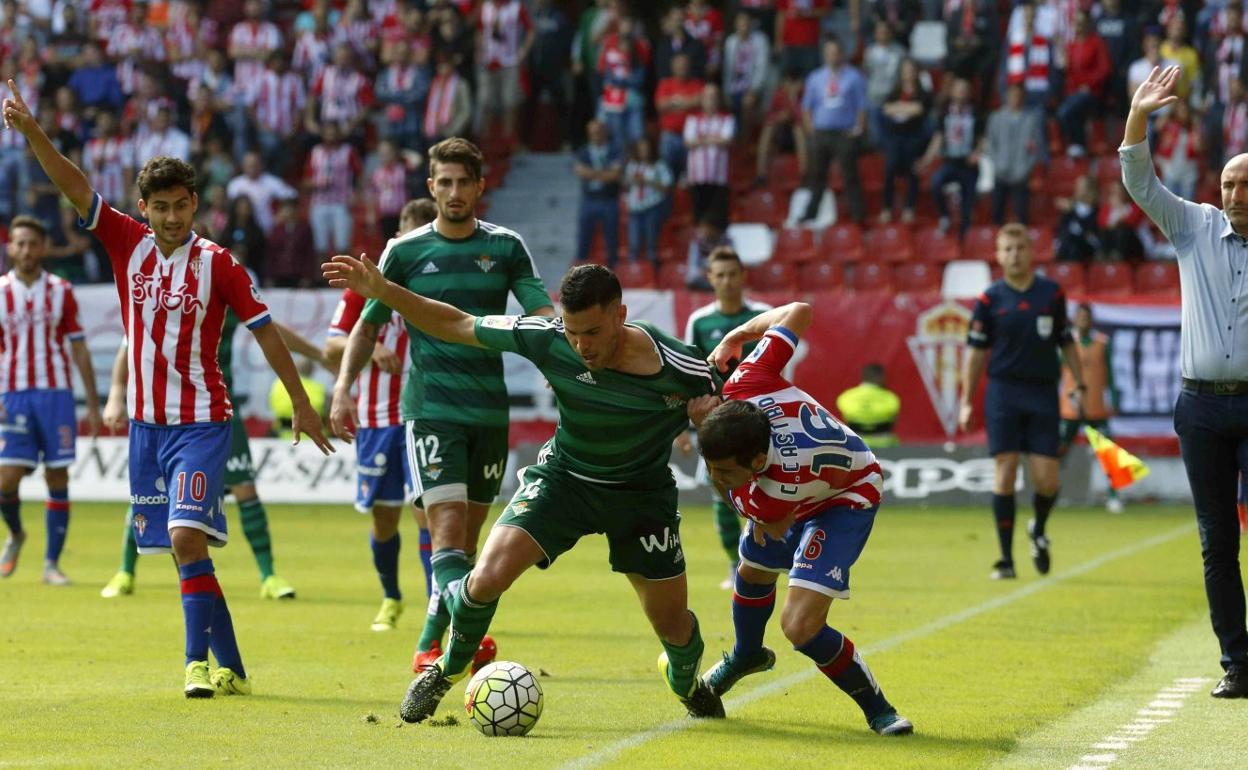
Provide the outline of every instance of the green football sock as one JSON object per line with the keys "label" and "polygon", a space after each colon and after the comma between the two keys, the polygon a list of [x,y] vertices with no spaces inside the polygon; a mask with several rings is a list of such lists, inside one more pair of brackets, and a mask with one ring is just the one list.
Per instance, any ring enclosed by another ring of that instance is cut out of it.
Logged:
{"label": "green football sock", "polygon": [[704,651],[704,644],[700,634],[698,621],[693,612],[688,611],[693,620],[693,628],[690,640],[683,646],[676,646],[664,641],[660,640],[668,658],[667,679],[669,686],[675,694],[682,698],[688,697],[694,689],[697,678],[701,658]]}
{"label": "green football sock", "polygon": [[133,525],[133,508],[129,508],[126,516],[124,529],[121,571],[134,575],[138,554]]}
{"label": "green football sock", "polygon": [[417,647],[421,651],[428,651],[434,642],[442,639],[451,622],[449,593],[458,587],[458,583],[471,568],[469,559],[461,549],[444,548],[436,550],[430,558],[434,577],[433,587],[437,600],[431,599]]}
{"label": "green football sock", "polygon": [[444,674],[453,675],[462,672],[472,661],[497,609],[498,600],[486,603],[479,603],[472,600],[467,591],[468,578],[464,578],[456,583],[456,589],[449,598],[449,610],[455,630],[450,636],[442,664]]}
{"label": "green football sock", "polygon": [[265,508],[258,498],[238,502],[243,532],[250,546],[263,580],[274,574],[271,540]]}
{"label": "green football sock", "polygon": [[713,507],[716,521],[716,525],[721,544],[728,556],[730,561],[735,564],[739,559],[739,552],[740,524],[739,517],[731,506],[720,500],[716,500]]}

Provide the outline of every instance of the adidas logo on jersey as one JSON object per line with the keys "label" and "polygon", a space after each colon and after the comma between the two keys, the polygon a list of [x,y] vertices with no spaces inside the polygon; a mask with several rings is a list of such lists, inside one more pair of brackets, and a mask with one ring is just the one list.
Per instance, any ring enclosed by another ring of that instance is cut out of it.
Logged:
{"label": "adidas logo on jersey", "polygon": [[422,274],[431,274],[440,272],[436,264],[432,263],[427,263],[422,270]]}
{"label": "adidas logo on jersey", "polygon": [[577,380],[587,384],[593,385],[597,384],[591,372],[586,371],[576,377]]}

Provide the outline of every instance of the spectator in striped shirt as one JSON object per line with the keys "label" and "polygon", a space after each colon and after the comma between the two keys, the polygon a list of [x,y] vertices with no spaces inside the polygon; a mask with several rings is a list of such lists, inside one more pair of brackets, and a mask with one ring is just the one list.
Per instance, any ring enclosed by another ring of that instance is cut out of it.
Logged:
{"label": "spectator in striped shirt", "polygon": [[711,219],[721,230],[727,227],[730,201],[729,174],[729,161],[730,147],[735,135],[735,121],[731,114],[722,111],[719,86],[712,82],[703,87],[700,112],[690,115],[684,125],[684,142],[687,152],[686,177],[692,202],[694,220]]}
{"label": "spectator in striped shirt", "polygon": [[[129,187],[134,177],[134,154],[132,141],[122,135],[115,114],[110,111],[101,111],[96,119],[94,137],[87,142],[83,149],[82,162],[92,188],[108,199],[118,201],[119,205],[130,198]],[[11,134],[0,134],[3,138]]]}
{"label": "spectator in striped shirt", "polygon": [[100,423],[99,402],[91,360],[70,282],[44,271],[43,264],[50,242],[47,230],[39,220],[21,215],[12,221],[7,251],[13,269],[0,278],[0,329],[3,343],[0,354],[0,428],[4,439],[0,446],[0,512],[10,532],[0,555],[0,577],[9,577],[15,568],[20,550],[26,538],[20,516],[19,484],[22,478],[42,463],[48,488],[45,520],[48,529],[42,580],[49,585],[68,585],[69,581],[58,565],[69,523],[68,469],[75,459],[76,419],[70,369],[70,352],[82,378],[87,404],[87,419],[93,436],[98,435]]}
{"label": "spectator in striped shirt", "polygon": [[[233,409],[227,395],[216,353],[226,308],[233,309],[253,333],[265,357],[285,384],[295,403],[295,437],[305,431],[325,454],[333,451],[303,389],[289,353],[244,268],[222,247],[196,236],[190,228],[197,206],[194,168],[172,158],[153,158],[138,176],[140,210],[150,224],[146,225],[111,208],[93,191],[82,172],[53,148],[10,80],[11,95],[0,106],[5,128],[22,133],[44,170],[102,242],[112,263],[131,357],[128,391],[131,409],[129,470],[139,552],[172,552],[179,566],[186,641],[185,696],[198,698],[251,692],[233,631],[232,620],[208,553],[209,542],[222,547],[228,538],[221,504]],[[207,660],[210,645],[219,668],[210,674]]]}
{"label": "spectator in striped shirt", "polygon": [[330,122],[323,125],[322,142],[314,147],[308,159],[304,185],[311,195],[310,219],[312,224],[314,244],[318,254],[345,253],[350,249],[353,226],[353,220],[350,208],[356,179],[361,169],[359,158],[352,146],[344,142],[344,132],[337,123]]}
{"label": "spectator in striped shirt", "polygon": [[470,84],[456,70],[454,57],[448,52],[444,50],[436,52],[437,71],[430,86],[425,108],[422,129],[424,144],[428,148],[446,138],[460,135],[468,128],[472,115],[472,100]]}
{"label": "spectator in striped shirt", "polygon": [[343,136],[355,141],[362,140],[362,129],[374,99],[373,91],[368,79],[359,72],[355,64],[353,50],[348,43],[338,43],[334,49],[334,63],[323,71],[313,86],[307,105],[309,131],[320,135],[325,124],[332,123],[339,124],[343,131]]}
{"label": "spectator in striped shirt", "polygon": [[255,98],[251,106],[251,116],[256,132],[256,140],[266,166],[281,176],[285,173],[291,154],[291,145],[298,135],[300,127],[299,117],[304,111],[307,101],[307,95],[303,80],[289,69],[288,57],[283,52],[273,52],[268,57],[266,69],[260,77]]}
{"label": "spectator in striped shirt", "polygon": [[429,93],[431,80],[427,67],[428,49],[404,45],[392,48],[392,59],[376,80],[376,90],[378,113],[377,128],[380,137],[396,141],[401,147],[418,148],[420,139],[423,114],[421,108]]}
{"label": "spectator in striped shirt", "polygon": [[270,53],[283,50],[282,34],[276,25],[264,19],[264,4],[259,0],[246,0],[244,7],[245,20],[239,22],[231,29],[228,41],[229,58],[234,61],[234,82],[251,89],[257,85],[264,70],[266,59]]}
{"label": "spectator in striped shirt", "polygon": [[376,166],[370,173],[368,187],[372,194],[373,214],[379,222],[381,239],[386,240],[398,232],[401,214],[408,199],[408,167],[394,142],[384,139],[378,145]]}
{"label": "spectator in striped shirt", "polygon": [[490,120],[495,114],[501,118],[503,136],[509,141],[514,141],[517,116],[523,97],[520,79],[520,66],[526,59],[534,41],[535,31],[525,6],[518,0],[484,0],[478,11],[478,57],[476,131],[481,133],[490,126]]}
{"label": "spectator in striped shirt", "polygon": [[624,178],[626,186],[626,202],[629,214],[628,251],[630,261],[637,261],[642,247],[651,262],[658,268],[657,240],[667,209],[665,204],[673,183],[672,173],[664,161],[656,157],[652,142],[644,137],[633,146],[631,158],[624,171]]}

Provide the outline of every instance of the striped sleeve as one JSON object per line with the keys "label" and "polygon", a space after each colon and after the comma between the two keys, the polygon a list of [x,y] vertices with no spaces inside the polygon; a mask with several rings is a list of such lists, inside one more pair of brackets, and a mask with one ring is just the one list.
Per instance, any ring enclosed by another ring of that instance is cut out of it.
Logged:
{"label": "striped sleeve", "polygon": [[244,326],[253,331],[269,323],[271,319],[268,308],[248,274],[247,270],[230,255],[228,251],[222,249],[212,254],[213,287],[236,314]]}
{"label": "striped sleeve", "polygon": [[746,398],[756,395],[785,389],[791,385],[783,376],[783,371],[796,350],[798,338],[793,332],[783,327],[773,327],[767,331],[757,344],[753,351],[734,371],[724,389],[724,395],[729,398]]}
{"label": "striped sleeve", "polygon": [[71,286],[67,282],[64,286],[64,298],[58,332],[71,341],[81,340],[85,338],[85,332],[81,323],[78,305]]}
{"label": "striped sleeve", "polygon": [[682,381],[686,382],[688,396],[693,397],[714,394],[719,391],[721,383],[709,364],[698,356],[696,349],[689,346],[670,344],[660,337],[656,339],[665,365],[680,373]]}
{"label": "striped sleeve", "polygon": [[344,293],[337,306],[327,333],[328,336],[347,336],[352,331],[364,308],[365,302],[364,297],[348,289]]}

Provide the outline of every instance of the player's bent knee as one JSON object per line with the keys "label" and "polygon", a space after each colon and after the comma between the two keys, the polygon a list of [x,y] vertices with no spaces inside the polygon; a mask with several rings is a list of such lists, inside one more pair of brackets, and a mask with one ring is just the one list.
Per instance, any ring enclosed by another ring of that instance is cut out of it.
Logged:
{"label": "player's bent knee", "polygon": [[757,585],[766,585],[775,584],[779,578],[779,573],[765,571],[751,566],[742,561],[738,566],[737,573],[745,582]]}

